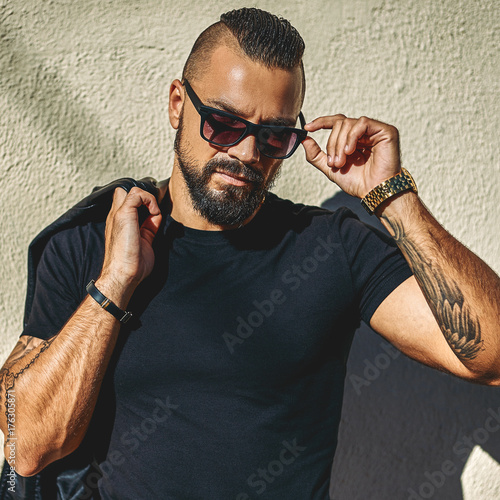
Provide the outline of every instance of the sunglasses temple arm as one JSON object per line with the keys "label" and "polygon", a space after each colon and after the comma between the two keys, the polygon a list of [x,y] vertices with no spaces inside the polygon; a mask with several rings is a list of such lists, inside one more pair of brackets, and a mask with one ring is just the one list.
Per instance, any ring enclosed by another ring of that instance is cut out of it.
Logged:
{"label": "sunglasses temple arm", "polygon": [[306,121],[304,116],[302,112],[302,110],[299,114],[299,118],[301,125],[301,127],[303,130],[306,124]]}

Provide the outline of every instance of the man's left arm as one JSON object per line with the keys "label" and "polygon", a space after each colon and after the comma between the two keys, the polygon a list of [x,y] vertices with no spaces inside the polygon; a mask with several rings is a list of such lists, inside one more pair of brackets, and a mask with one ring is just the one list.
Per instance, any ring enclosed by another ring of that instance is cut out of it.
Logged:
{"label": "man's left arm", "polygon": [[[432,216],[413,191],[405,191],[381,203],[375,213],[392,235],[412,269],[414,276],[405,281],[386,298],[372,316],[370,324],[373,328],[407,355],[430,366],[479,383],[500,385],[500,279],[486,264],[449,234]],[[325,153],[310,136],[303,143],[308,161],[320,170],[349,194],[363,198],[374,188],[401,171],[398,134],[394,127],[368,118],[351,119],[341,115],[317,118],[305,127],[311,132],[321,129],[332,129]]]}

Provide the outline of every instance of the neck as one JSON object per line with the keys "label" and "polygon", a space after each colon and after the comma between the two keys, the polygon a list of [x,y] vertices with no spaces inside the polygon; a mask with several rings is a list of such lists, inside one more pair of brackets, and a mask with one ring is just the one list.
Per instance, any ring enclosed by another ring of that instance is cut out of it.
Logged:
{"label": "neck", "polygon": [[183,176],[175,162],[170,180],[168,194],[170,198],[172,208],[171,215],[174,220],[189,228],[208,231],[221,231],[235,229],[247,224],[255,217],[262,205],[262,202],[254,213],[240,225],[223,225],[213,224],[207,220],[194,208],[189,191]]}

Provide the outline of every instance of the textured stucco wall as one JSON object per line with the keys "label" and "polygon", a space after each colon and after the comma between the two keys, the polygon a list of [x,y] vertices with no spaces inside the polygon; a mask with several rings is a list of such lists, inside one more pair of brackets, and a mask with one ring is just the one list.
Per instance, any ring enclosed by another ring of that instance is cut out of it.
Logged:
{"label": "textured stucco wall", "polygon": [[[166,114],[169,83],[176,77],[197,34],[227,9],[251,4],[242,1],[66,0],[0,0],[0,221],[1,241],[0,281],[1,360],[7,356],[21,330],[25,286],[27,245],[39,230],[95,186],[121,176],[168,176],[171,168],[173,135]],[[425,203],[449,230],[499,272],[498,236],[500,212],[499,80],[500,17],[497,0],[308,0],[280,2],[262,0],[251,3],[289,18],[307,41],[305,60],[309,88],[304,107],[305,118],[340,112],[354,116],[367,115],[392,123],[400,129],[404,164],[414,175]],[[489,410],[499,412],[499,390],[472,386],[420,366],[402,356],[391,357],[374,333],[361,329],[353,345],[339,449],[334,466],[334,499],[411,499],[410,487],[423,498],[480,500],[500,498],[500,432],[483,431]],[[276,189],[277,194],[307,203],[337,203],[331,199],[339,190],[305,162],[301,151],[285,165]],[[450,460],[457,470],[444,476],[436,473]],[[377,362],[383,368],[369,372],[366,367]],[[471,445],[461,442],[469,436]]]}

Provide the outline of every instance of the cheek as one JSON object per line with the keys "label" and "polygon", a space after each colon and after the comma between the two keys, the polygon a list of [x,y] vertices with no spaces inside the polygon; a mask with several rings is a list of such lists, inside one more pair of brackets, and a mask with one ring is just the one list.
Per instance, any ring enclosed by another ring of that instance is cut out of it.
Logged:
{"label": "cheek", "polygon": [[189,134],[183,132],[183,139],[186,138],[184,143],[188,149],[191,155],[199,161],[205,162],[213,157],[222,150],[209,143],[202,138],[197,128],[194,128],[189,131]]}
{"label": "cheek", "polygon": [[224,148],[218,147],[210,143],[203,138],[200,133],[200,126],[199,121],[193,124],[189,129],[189,134],[188,138],[190,147],[193,154],[198,157],[206,159],[214,157],[218,153],[225,150]]}
{"label": "cheek", "polygon": [[188,108],[184,107],[181,117],[181,122],[183,139],[185,138],[187,143],[196,151],[201,147],[204,147],[210,145],[200,136],[200,116],[190,105]]}
{"label": "cheek", "polygon": [[266,178],[267,182],[271,181],[276,178],[277,175],[279,174],[280,170],[283,160],[271,160],[271,164],[269,166],[267,170],[268,174]]}

